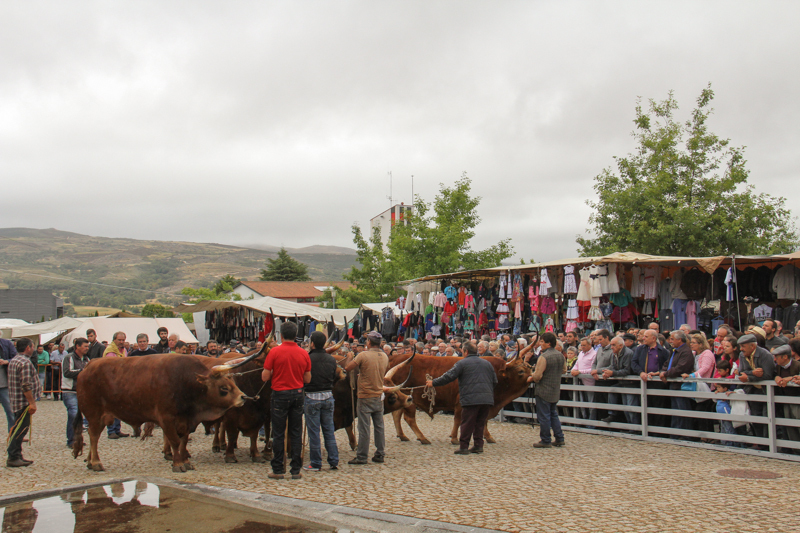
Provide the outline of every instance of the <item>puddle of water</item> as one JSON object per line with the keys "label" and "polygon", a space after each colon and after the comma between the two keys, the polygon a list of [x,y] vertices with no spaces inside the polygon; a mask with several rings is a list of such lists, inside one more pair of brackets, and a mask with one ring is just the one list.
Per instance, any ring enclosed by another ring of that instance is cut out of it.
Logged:
{"label": "puddle of water", "polygon": [[137,481],[129,481],[78,491],[68,492],[55,496],[18,502],[0,508],[1,533],[93,533],[99,531],[106,533],[160,532],[227,533],[246,533],[263,532],[300,533],[335,532],[335,528],[297,519],[292,519],[184,490]]}

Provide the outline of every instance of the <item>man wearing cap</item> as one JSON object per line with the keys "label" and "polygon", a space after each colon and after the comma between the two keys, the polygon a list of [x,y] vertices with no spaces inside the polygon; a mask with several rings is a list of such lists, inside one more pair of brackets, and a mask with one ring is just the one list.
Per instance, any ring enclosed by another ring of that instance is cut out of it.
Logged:
{"label": "man wearing cap", "polygon": [[359,370],[357,395],[358,439],[357,456],[348,463],[354,465],[361,465],[366,464],[369,450],[369,440],[370,420],[374,428],[374,434],[376,451],[371,461],[378,463],[383,463],[385,459],[385,442],[383,412],[383,393],[384,377],[388,368],[388,358],[380,348],[382,337],[380,333],[373,331],[367,335],[367,350],[360,353],[353,359],[349,353],[345,360],[345,371]]}
{"label": "man wearing cap", "polygon": [[[465,357],[444,374],[436,379],[426,381],[427,387],[440,387],[458,379],[460,402],[462,407],[460,431],[460,448],[453,453],[461,455],[467,455],[471,453],[483,453],[484,441],[484,433],[489,410],[494,403],[494,388],[498,381],[494,368],[490,363],[479,356],[474,342],[469,341],[464,344]],[[473,448],[468,448],[471,437],[473,441]]]}
{"label": "man wearing cap", "polygon": [[[752,334],[746,334],[739,338],[738,343],[740,349],[739,370],[739,380],[748,384],[744,388],[745,394],[757,394],[762,395],[766,394],[766,389],[760,385],[748,385],[750,383],[765,380],[773,380],[775,376],[775,363],[773,355],[764,348],[757,345],[757,337]],[[765,402],[755,402],[747,402],[752,416],[767,416],[767,406]],[[753,428],[756,437],[767,437],[767,425],[753,423]]]}
{"label": "man wearing cap", "polygon": [[283,343],[271,349],[265,360],[262,375],[262,381],[271,381],[272,394],[271,401],[271,421],[273,445],[272,473],[267,476],[272,479],[285,479],[285,433],[288,427],[291,444],[291,462],[290,466],[292,479],[302,479],[302,418],[304,406],[304,384],[311,382],[311,363],[309,354],[290,339],[295,339],[298,329],[294,322],[286,321],[279,327]]}
{"label": "man wearing cap", "polygon": [[[786,345],[782,345],[772,349],[775,365],[775,381],[778,386],[775,390],[775,395],[789,396],[797,398],[800,394],[800,387],[787,387],[800,373],[800,361],[795,361],[792,357],[792,352],[790,346]],[[783,417],[796,420],[800,420],[800,405],[796,404],[776,404],[783,407]],[[800,441],[800,428],[788,426],[785,429],[788,435],[788,439],[796,442]]]}

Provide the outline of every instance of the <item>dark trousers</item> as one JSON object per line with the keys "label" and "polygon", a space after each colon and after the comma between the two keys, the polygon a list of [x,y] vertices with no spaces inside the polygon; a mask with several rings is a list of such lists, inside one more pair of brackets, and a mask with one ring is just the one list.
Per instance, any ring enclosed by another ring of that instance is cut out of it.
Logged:
{"label": "dark trousers", "polygon": [[462,407],[460,431],[460,449],[467,449],[469,446],[471,436],[474,442],[474,447],[479,449],[484,447],[484,434],[489,412],[491,405],[473,405]]}
{"label": "dark trousers", "polygon": [[561,423],[558,415],[557,406],[558,400],[552,403],[545,401],[540,397],[536,397],[536,408],[537,418],[540,425],[540,437],[542,442],[547,444],[551,443],[551,429],[556,442],[563,442],[565,438],[562,429]]}
{"label": "dark trousers", "polygon": [[[765,402],[749,401],[748,404],[752,416],[767,416],[767,406]],[[755,437],[762,437],[766,438],[768,435],[768,427],[766,424],[758,423],[751,423]],[[758,394],[754,392],[753,395]]]}
{"label": "dark trousers", "polygon": [[13,435],[9,442],[7,451],[8,455],[8,460],[22,459],[22,446],[23,440],[27,434],[30,426],[31,416],[29,412],[24,408],[15,413],[15,419],[14,426],[11,431]]}
{"label": "dark trousers", "polygon": [[273,391],[271,399],[271,421],[273,445],[273,458],[270,463],[274,474],[285,474],[285,437],[287,422],[290,441],[291,457],[290,470],[292,474],[300,473],[302,466],[302,436],[304,400],[303,388],[289,391]]}

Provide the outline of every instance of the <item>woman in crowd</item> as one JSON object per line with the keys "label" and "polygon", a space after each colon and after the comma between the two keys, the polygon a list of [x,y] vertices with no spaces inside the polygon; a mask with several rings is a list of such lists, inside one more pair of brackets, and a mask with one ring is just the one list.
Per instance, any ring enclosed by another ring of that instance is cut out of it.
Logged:
{"label": "woman in crowd", "polygon": [[[691,374],[682,374],[682,377],[709,378],[714,377],[716,370],[716,360],[713,352],[704,334],[692,334],[689,339],[690,346],[695,356],[695,371]],[[711,399],[696,402],[694,411],[715,412],[715,405]],[[696,428],[701,431],[713,432],[713,423],[709,420],[700,418],[696,420]]]}
{"label": "woman in crowd", "polygon": [[[731,368],[730,373],[735,376],[739,374],[739,349],[737,341],[735,337],[731,335],[725,338],[722,342],[722,354],[720,358],[721,361],[727,361]],[[719,377],[716,373],[714,377]]]}

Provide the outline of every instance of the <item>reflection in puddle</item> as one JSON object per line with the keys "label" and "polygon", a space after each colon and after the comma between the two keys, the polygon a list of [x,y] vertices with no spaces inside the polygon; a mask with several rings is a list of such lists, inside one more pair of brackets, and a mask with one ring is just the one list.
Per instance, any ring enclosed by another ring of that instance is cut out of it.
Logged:
{"label": "reflection in puddle", "polygon": [[291,519],[209,497],[198,495],[189,491],[137,481],[130,481],[73,492],[66,492],[61,495],[11,504],[0,508],[1,533],[43,533],[62,532],[85,533],[100,531],[105,533],[146,531],[151,532],[176,532],[189,530],[195,533],[235,532],[239,533],[264,532],[333,532],[334,528],[299,520]]}

